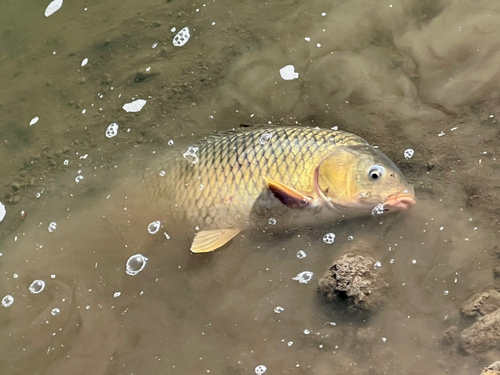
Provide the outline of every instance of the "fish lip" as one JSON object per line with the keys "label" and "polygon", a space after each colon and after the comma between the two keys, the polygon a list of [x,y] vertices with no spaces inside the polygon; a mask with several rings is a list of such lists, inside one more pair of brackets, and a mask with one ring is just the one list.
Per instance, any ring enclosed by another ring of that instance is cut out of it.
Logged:
{"label": "fish lip", "polygon": [[384,208],[391,210],[395,209],[398,210],[406,210],[414,206],[416,202],[414,195],[408,192],[399,193],[391,194],[383,204]]}

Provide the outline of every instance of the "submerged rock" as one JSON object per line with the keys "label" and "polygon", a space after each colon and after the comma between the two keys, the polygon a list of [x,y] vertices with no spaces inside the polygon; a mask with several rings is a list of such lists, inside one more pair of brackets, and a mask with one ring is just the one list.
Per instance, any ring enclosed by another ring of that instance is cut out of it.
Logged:
{"label": "submerged rock", "polygon": [[380,308],[384,301],[384,291],[387,285],[383,279],[380,271],[380,267],[376,267],[376,261],[370,256],[366,254],[367,250],[371,253],[371,247],[366,243],[360,242],[350,247],[339,259],[335,261],[329,269],[319,281],[319,291],[327,302],[337,302],[347,304],[348,311],[362,314],[371,313]]}
{"label": "submerged rock", "polygon": [[491,313],[496,310],[500,307],[500,293],[495,290],[488,290],[483,292],[477,293],[472,296],[466,301],[463,304],[461,310],[462,315],[469,318],[477,318],[485,315]]}
{"label": "submerged rock", "polygon": [[500,361],[497,361],[487,367],[484,368],[480,375],[500,375]]}
{"label": "submerged rock", "polygon": [[445,332],[441,339],[442,344],[450,346],[454,344],[455,342],[458,330],[458,327],[454,326],[450,326]]}
{"label": "submerged rock", "polygon": [[463,330],[460,336],[460,346],[467,354],[477,354],[485,352],[491,349],[500,347],[500,310],[497,310],[481,317],[471,326]]}

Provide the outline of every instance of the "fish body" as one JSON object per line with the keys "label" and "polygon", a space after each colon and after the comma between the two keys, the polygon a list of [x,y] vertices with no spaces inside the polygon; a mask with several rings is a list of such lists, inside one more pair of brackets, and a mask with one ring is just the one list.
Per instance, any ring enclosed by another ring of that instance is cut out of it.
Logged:
{"label": "fish body", "polygon": [[399,170],[387,157],[369,145],[365,140],[351,133],[316,128],[272,126],[222,133],[193,144],[176,155],[158,164],[149,178],[148,185],[155,201],[164,203],[179,212],[200,229],[194,240],[191,250],[197,252],[213,251],[238,234],[240,230],[260,220],[274,220],[288,222],[311,222],[339,218],[346,216],[368,214],[378,203],[397,209],[405,208],[413,204],[413,187],[408,184]]}

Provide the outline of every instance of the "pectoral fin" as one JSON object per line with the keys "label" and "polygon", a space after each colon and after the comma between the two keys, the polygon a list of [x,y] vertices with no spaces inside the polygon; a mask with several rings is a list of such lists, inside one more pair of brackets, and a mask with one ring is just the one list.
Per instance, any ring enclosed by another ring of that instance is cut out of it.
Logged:
{"label": "pectoral fin", "polygon": [[264,178],[267,186],[271,191],[274,195],[277,198],[286,206],[292,208],[303,208],[308,206],[314,199],[308,196],[307,196],[288,186],[276,181],[269,179]]}
{"label": "pectoral fin", "polygon": [[192,253],[202,253],[209,252],[213,251],[222,246],[236,236],[241,230],[240,228],[235,228],[233,229],[221,229],[202,231],[198,232],[195,237],[192,244],[191,249]]}

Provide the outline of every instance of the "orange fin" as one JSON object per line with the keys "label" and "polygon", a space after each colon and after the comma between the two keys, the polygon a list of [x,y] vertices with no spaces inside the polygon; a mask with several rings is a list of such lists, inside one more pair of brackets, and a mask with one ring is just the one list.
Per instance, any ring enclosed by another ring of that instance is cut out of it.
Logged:
{"label": "orange fin", "polygon": [[235,228],[233,229],[219,229],[203,231],[198,232],[195,237],[192,244],[191,249],[192,253],[201,253],[210,252],[215,250],[225,244],[237,235],[241,230],[240,228]]}
{"label": "orange fin", "polygon": [[276,181],[270,179],[264,178],[267,186],[271,191],[274,195],[277,198],[286,206],[292,208],[304,208],[308,206],[313,202],[313,198],[307,196],[288,186]]}

